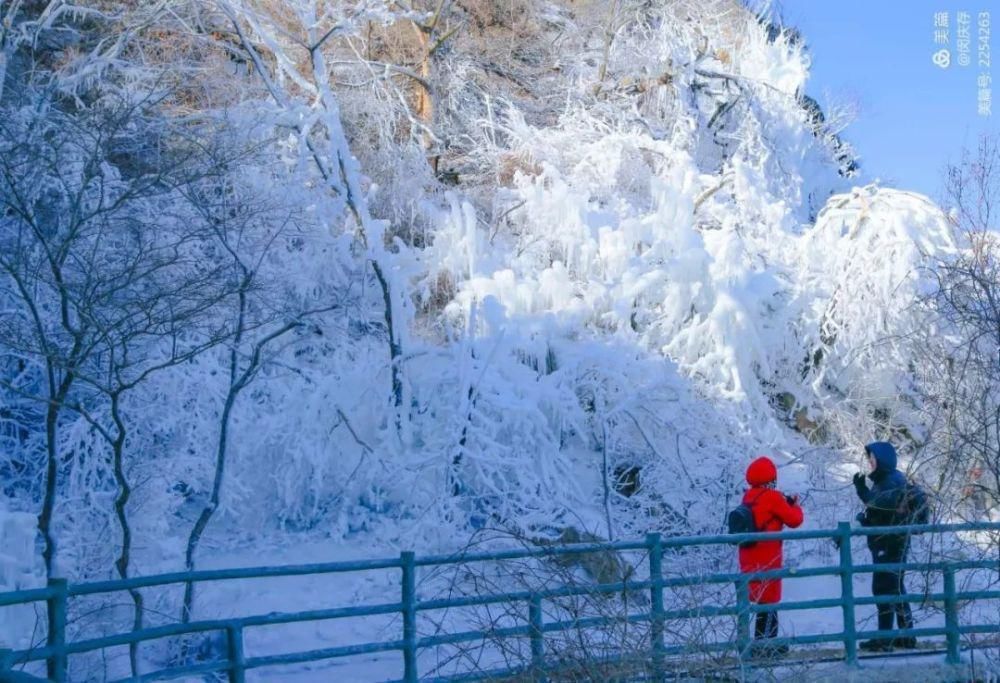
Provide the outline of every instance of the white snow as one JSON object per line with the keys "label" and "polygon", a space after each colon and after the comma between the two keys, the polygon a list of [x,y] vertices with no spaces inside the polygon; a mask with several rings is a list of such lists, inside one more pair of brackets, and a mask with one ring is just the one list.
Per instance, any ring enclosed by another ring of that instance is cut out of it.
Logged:
{"label": "white snow", "polygon": [[[339,3],[325,15],[313,0],[289,0],[277,17],[255,2],[219,3],[268,55],[268,81],[241,84],[244,100],[224,113],[265,155],[232,172],[233,193],[247,205],[266,207],[242,249],[271,245],[254,265],[265,286],[249,310],[262,322],[329,307],[268,351],[261,371],[233,407],[230,448],[220,505],[196,561],[202,568],[454,551],[486,529],[503,536],[553,537],[568,526],[606,538],[721,532],[725,514],[742,492],[744,467],[758,454],[771,454],[781,466],[781,488],[806,494],[806,528],[826,528],[854,516],[856,502],[848,484],[863,435],[844,432],[817,446],[791,427],[802,415],[835,429],[862,414],[891,407],[901,423],[920,431],[909,395],[910,332],[924,323],[914,302],[929,287],[928,269],[958,250],[943,212],[926,197],[841,174],[832,140],[812,125],[800,100],[811,58],[787,33],[768,41],[765,28],[743,10],[679,20],[671,3],[620,33],[609,50],[607,81],[595,95],[597,48],[567,49],[556,69],[534,75],[553,93],[490,92],[480,64],[463,45],[443,51],[435,67],[449,85],[432,151],[393,75],[353,51],[360,31],[404,21],[388,2]],[[230,347],[221,346],[158,374],[126,397],[125,412],[137,420],[128,445],[128,475],[136,486],[130,513],[136,540],[131,573],[148,574],[182,568],[186,537],[209,496],[222,406],[229,383]],[[70,467],[54,524],[62,543],[57,567],[73,580],[107,578],[120,535],[110,508],[114,495],[103,443],[84,418],[68,411],[60,428],[60,449],[88,464]],[[396,575],[374,574],[209,585],[198,591],[197,618],[396,601]],[[262,629],[247,634],[249,655],[397,637],[398,617]],[[43,583],[33,531],[37,490],[0,506],[0,592]],[[282,672],[281,680],[368,680],[400,675],[397,654]],[[522,38],[537,50],[579,34],[561,3],[546,3],[539,32]],[[22,609],[0,608],[0,647],[23,647],[39,619]],[[785,634],[840,629],[839,613],[783,613]],[[838,578],[787,580],[786,600],[836,594]],[[607,490],[617,467],[641,466],[641,490],[631,499]],[[445,188],[426,163],[432,152],[445,163],[462,148],[458,186]],[[110,630],[130,623],[129,605],[118,604],[76,629]],[[834,561],[831,548],[815,543],[785,555],[801,568]],[[298,41],[318,39],[335,23],[344,43],[303,59]],[[178,615],[179,595],[165,591],[149,601],[165,621]],[[125,676],[126,660],[86,660],[92,671]],[[164,664],[169,648],[149,646],[147,665]],[[372,272],[377,266],[387,281],[388,300]],[[393,369],[401,381],[399,402],[392,394]],[[855,594],[867,594],[866,577],[856,577]],[[634,97],[628,83],[653,82]],[[859,610],[859,627],[869,623],[872,610]],[[709,561],[735,565],[721,552]]]}

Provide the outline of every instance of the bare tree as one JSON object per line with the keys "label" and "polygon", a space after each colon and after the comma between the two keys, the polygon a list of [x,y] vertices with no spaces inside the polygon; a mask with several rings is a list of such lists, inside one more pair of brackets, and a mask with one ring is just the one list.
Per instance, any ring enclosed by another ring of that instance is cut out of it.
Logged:
{"label": "bare tree", "polygon": [[[438,610],[425,616],[418,625],[422,635],[433,637],[465,631],[480,632],[483,637],[437,648],[434,675],[448,675],[456,671],[484,673],[505,667],[516,672],[511,679],[526,681],[545,674],[561,680],[602,680],[645,677],[652,674],[653,658],[650,592],[642,583],[647,580],[648,555],[644,552],[620,553],[609,549],[491,562],[468,562],[438,567],[421,576],[420,596],[446,599],[483,598],[486,604]],[[731,584],[697,584],[697,577],[713,562],[719,562],[728,548],[702,548],[670,551],[662,578],[677,583],[664,588],[663,597],[667,611],[688,612],[687,616],[664,619],[661,630],[664,646],[680,652],[664,659],[662,670],[676,676],[712,676],[740,665],[733,656],[737,643],[734,618],[711,613],[713,606],[729,606],[733,599]],[[484,532],[474,543],[505,541],[531,548],[544,547],[565,550],[564,543],[592,542],[588,538],[531,539]],[[529,639],[541,635],[544,642],[542,655],[545,666],[556,670],[537,671],[538,653],[533,654]],[[526,597],[522,600],[490,600],[486,597],[515,593]],[[532,634],[532,611],[544,630]],[[522,635],[512,635],[520,627]]]}
{"label": "bare tree", "polygon": [[[295,89],[306,92],[311,113],[304,124],[294,124],[292,128],[331,192],[352,217],[358,240],[365,250],[383,297],[385,322],[389,342],[392,395],[396,413],[396,426],[400,428],[403,397],[401,328],[403,324],[400,292],[393,290],[385,261],[384,226],[370,215],[357,161],[352,153],[341,122],[339,104],[332,89],[326,54],[330,40],[348,30],[351,24],[369,18],[366,12],[348,9],[346,14],[330,13],[315,0],[299,0],[289,5],[287,13],[279,17],[276,8],[251,2],[231,3],[226,0],[219,0],[219,6],[229,20],[243,48],[249,56],[268,93],[278,106],[290,112],[301,106],[296,94],[288,92],[280,83],[294,84]],[[274,56],[275,68],[269,67],[259,48],[259,44],[266,45]],[[286,18],[292,18],[292,28],[285,26]],[[274,70],[281,76],[280,81],[274,78]],[[376,13],[373,18],[380,20],[382,16]]]}
{"label": "bare tree", "polygon": [[948,167],[944,197],[961,249],[955,258],[941,264],[935,269],[936,287],[923,303],[931,323],[920,340],[923,361],[917,370],[922,377],[928,421],[935,427],[935,445],[925,456],[927,463],[933,465],[942,494],[956,505],[953,512],[978,518],[1000,507],[1000,240],[997,236],[995,204],[1000,200],[1000,142],[994,137],[983,137],[974,152],[965,151],[959,164]]}
{"label": "bare tree", "polygon": [[51,526],[56,499],[58,469],[65,459],[59,452],[59,429],[61,414],[69,403],[84,404],[84,397],[72,397],[80,374],[85,373],[103,338],[96,320],[87,312],[98,293],[94,290],[96,273],[87,272],[86,262],[99,242],[118,221],[124,220],[145,183],[110,182],[100,156],[107,137],[72,117],[50,113],[41,117],[0,122],[0,178],[4,217],[3,244],[0,267],[4,275],[4,299],[19,305],[5,314],[0,329],[6,354],[16,358],[21,368],[36,367],[42,376],[25,371],[4,380],[7,389],[44,402],[46,460],[39,528],[45,543],[43,554],[48,575],[53,576],[56,545]]}
{"label": "bare tree", "polygon": [[[211,231],[221,254],[227,279],[231,284],[226,311],[228,381],[219,420],[210,493],[188,536],[185,549],[185,569],[195,569],[197,552],[202,536],[220,505],[230,447],[230,430],[232,413],[239,397],[267,365],[270,348],[296,332],[302,333],[323,314],[340,307],[339,296],[330,301],[298,303],[266,275],[264,263],[276,246],[282,246],[293,235],[297,217],[293,209],[252,196],[252,191],[229,178],[222,176],[189,188],[188,196]],[[185,584],[181,615],[184,624],[191,619],[194,600],[194,584],[189,582]]]}
{"label": "bare tree", "polygon": [[[7,389],[45,404],[47,464],[39,528],[46,543],[44,559],[50,576],[55,573],[56,542],[51,519],[60,488],[58,474],[61,466],[73,467],[71,450],[63,449],[58,432],[61,416],[70,411],[83,416],[110,450],[110,467],[117,490],[113,505],[121,536],[114,565],[119,578],[129,577],[134,538],[128,510],[133,491],[126,465],[130,418],[126,396],[158,372],[189,360],[230,336],[228,328],[215,322],[215,314],[233,286],[208,247],[216,240],[217,227],[191,220],[194,213],[183,188],[215,170],[202,165],[202,146],[188,144],[162,125],[147,101],[123,102],[79,115],[50,115],[25,127],[0,127],[5,145],[0,150],[0,179],[4,189],[6,218],[0,271],[6,276],[4,298],[19,304],[0,324],[0,342],[8,354],[44,370],[45,383],[37,383],[28,372],[1,378]],[[135,630],[143,624],[143,594],[133,590]],[[133,674],[137,672],[136,646],[129,647]]]}

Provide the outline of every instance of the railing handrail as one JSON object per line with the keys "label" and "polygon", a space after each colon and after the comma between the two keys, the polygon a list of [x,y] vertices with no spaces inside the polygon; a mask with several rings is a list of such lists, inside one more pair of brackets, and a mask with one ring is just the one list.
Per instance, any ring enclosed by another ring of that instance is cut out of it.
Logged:
{"label": "railing handrail", "polygon": [[[401,568],[399,557],[337,562],[277,565],[172,572],[120,579],[68,584],[69,597],[181,583],[341,573]],[[471,553],[464,552],[415,557],[414,564],[419,567],[503,560],[536,558],[597,552],[648,549],[645,541],[626,541],[565,544],[542,547]],[[688,546],[737,544],[744,541],[833,539],[841,535],[839,529],[798,529],[775,532],[759,532],[740,534],[697,535],[662,537],[663,550]],[[867,527],[852,527],[850,536],[917,534],[974,531],[1000,531],[1000,522],[975,522],[971,523]],[[0,606],[25,602],[48,600],[51,596],[51,589],[45,587],[0,593]]]}
{"label": "railing handrail", "polygon": [[[641,541],[597,542],[418,557],[406,551],[398,558],[173,572],[125,579],[73,584],[54,578],[47,587],[0,593],[0,607],[46,600],[52,625],[47,646],[26,651],[4,653],[8,659],[23,661],[48,660],[51,678],[65,680],[67,656],[97,649],[198,632],[225,631],[232,661],[216,670],[230,670],[230,681],[243,681],[243,670],[278,663],[292,663],[359,653],[400,650],[404,653],[406,681],[415,680],[417,649],[438,645],[464,642],[485,636],[482,632],[473,631],[420,638],[416,631],[416,615],[421,611],[503,603],[528,603],[529,623],[490,633],[531,639],[532,664],[537,668],[544,664],[544,634],[586,624],[612,623],[617,617],[593,617],[571,622],[543,622],[541,603],[545,600],[593,593],[648,590],[652,599],[649,613],[628,615],[630,621],[652,623],[651,655],[655,667],[663,667],[663,657],[674,650],[663,645],[663,620],[708,616],[737,616],[740,628],[745,631],[751,614],[767,608],[750,604],[746,587],[749,580],[832,575],[841,576],[841,597],[781,603],[784,610],[843,607],[845,628],[841,633],[801,637],[793,642],[844,641],[848,663],[856,662],[856,641],[872,632],[854,632],[854,606],[893,602],[917,596],[854,597],[849,578],[859,573],[914,570],[943,572],[946,590],[930,596],[945,603],[947,622],[944,628],[916,629],[922,635],[947,635],[949,661],[957,661],[959,634],[1000,632],[994,625],[958,625],[957,599],[1000,599],[1000,591],[956,591],[954,572],[969,569],[1000,569],[1000,559],[853,565],[850,553],[850,538],[864,536],[984,531],[1000,532],[999,522],[866,527],[852,527],[844,521],[835,529],[803,529],[761,533],[664,537],[654,532]],[[73,642],[65,642],[67,598],[183,583],[341,573],[399,568],[403,573],[403,590],[401,602],[292,612],[281,612],[171,624]],[[647,551],[651,579],[511,592],[420,601],[415,590],[415,568],[515,559],[544,558],[612,551]],[[735,545],[741,541],[834,539],[840,542],[840,563],[826,567],[786,568],[753,573],[720,572],[665,578],[661,572],[663,553],[671,549],[707,545]],[[244,658],[242,651],[242,631],[248,627],[394,613],[403,615],[403,638],[392,642],[368,643],[266,657]],[[737,605],[704,605],[688,609],[664,609],[662,589],[715,584],[737,584]],[[144,680],[171,676],[171,670],[141,676]],[[744,654],[749,644],[744,633],[739,640],[739,651]],[[178,675],[193,668],[186,666],[176,669]],[[1,672],[5,657],[0,657]]]}

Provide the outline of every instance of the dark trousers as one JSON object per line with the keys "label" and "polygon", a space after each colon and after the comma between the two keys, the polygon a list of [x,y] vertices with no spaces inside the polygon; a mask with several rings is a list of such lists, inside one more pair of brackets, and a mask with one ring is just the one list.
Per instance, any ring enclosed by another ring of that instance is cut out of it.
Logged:
{"label": "dark trousers", "polygon": [[756,615],[754,634],[755,639],[774,638],[778,635],[778,622],[777,611],[768,611],[766,612],[758,612]]}
{"label": "dark trousers", "polygon": [[[877,604],[878,622],[878,629],[887,631],[893,629],[894,614],[898,629],[904,629],[913,628],[913,619],[910,605],[906,602]],[[876,596],[891,595],[901,595],[906,593],[905,571],[877,571],[872,573],[872,594]],[[902,563],[906,561],[906,553],[905,548],[900,552],[873,552],[874,564]]]}

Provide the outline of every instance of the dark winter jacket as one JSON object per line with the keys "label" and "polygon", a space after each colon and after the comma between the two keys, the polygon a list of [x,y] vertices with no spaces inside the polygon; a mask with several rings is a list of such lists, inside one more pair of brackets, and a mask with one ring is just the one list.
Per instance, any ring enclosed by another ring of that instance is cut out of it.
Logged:
{"label": "dark winter jacket", "polygon": [[[863,526],[888,526],[906,523],[899,518],[897,511],[906,493],[907,479],[897,468],[897,455],[893,446],[887,442],[874,442],[866,445],[866,452],[871,454],[876,459],[876,468],[868,477],[872,482],[872,486],[861,485],[856,492],[865,506],[864,510],[857,518]],[[905,555],[909,537],[905,534],[868,535],[867,542],[876,562],[899,562]]]}
{"label": "dark winter jacket", "polygon": [[[803,511],[799,505],[790,503],[781,492],[769,486],[777,477],[777,471],[773,461],[766,457],[760,457],[752,462],[746,471],[746,479],[750,487],[745,494],[742,502],[751,508],[754,518],[755,527],[762,532],[779,532],[786,526],[793,528],[798,527],[803,522]],[[757,541],[750,547],[741,546],[739,550],[739,562],[741,571],[746,573],[781,569],[783,564],[782,541],[778,540]],[[752,602],[766,604],[778,603],[781,598],[781,579],[763,579],[749,582],[750,598]]]}

